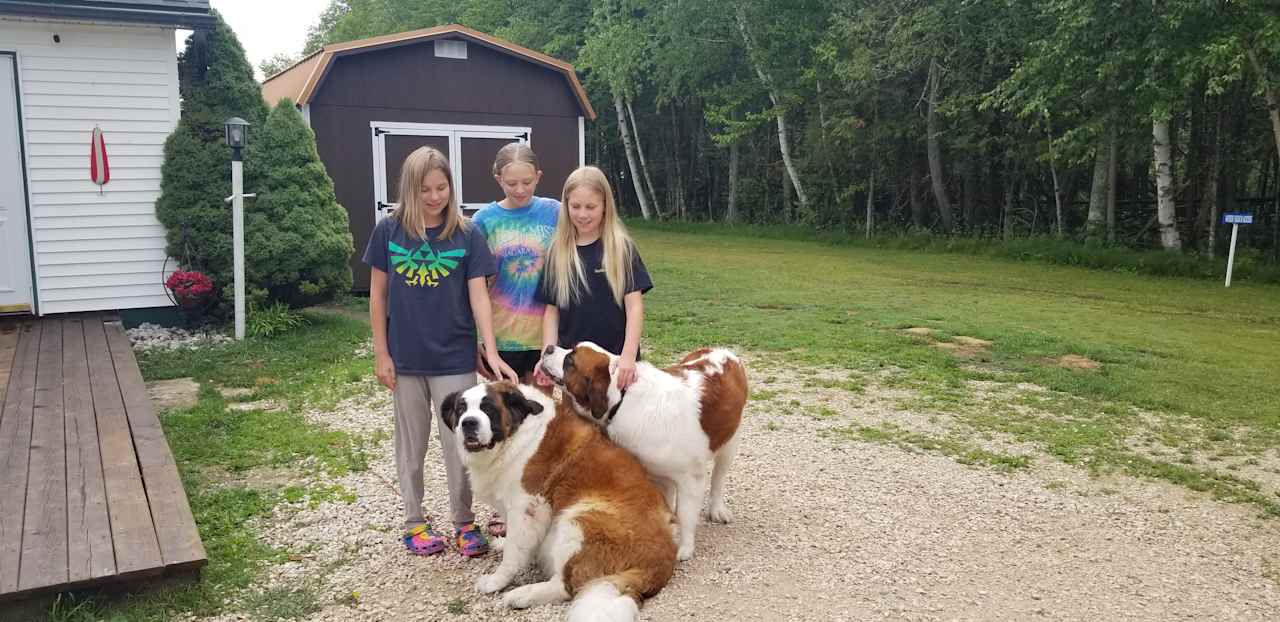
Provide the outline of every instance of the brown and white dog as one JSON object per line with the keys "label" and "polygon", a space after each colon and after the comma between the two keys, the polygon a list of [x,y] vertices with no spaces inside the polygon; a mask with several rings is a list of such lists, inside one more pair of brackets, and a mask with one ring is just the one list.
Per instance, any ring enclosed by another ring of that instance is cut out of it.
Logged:
{"label": "brown and white dog", "polygon": [[548,578],[545,582],[520,586],[506,593],[503,600],[510,607],[523,608],[575,598],[567,618],[572,622],[635,620],[640,600],[660,592],[673,574],[676,552],[670,525],[672,515],[662,495],[635,457],[608,440],[597,426],[578,417],[566,403],[558,405],[545,393],[532,387],[497,381],[449,395],[440,408],[443,421],[461,441],[457,448],[468,470],[474,493],[482,500],[499,509],[507,521],[507,535],[498,569],[477,579],[476,590],[488,594],[503,589],[535,558]]}
{"label": "brown and white dog", "polygon": [[571,350],[548,345],[540,362],[541,369],[563,388],[578,414],[603,426],[612,440],[633,453],[664,489],[668,503],[674,507],[678,522],[678,560],[690,560],[694,551],[694,537],[705,490],[706,463],[714,458],[708,518],[719,523],[733,520],[724,498],[725,478],[737,451],[739,425],[748,394],[746,371],[736,355],[729,350],[704,348],[691,353],[675,365],[661,370],[646,362],[636,363],[637,379],[624,393],[617,388],[615,367],[618,357],[591,342],[580,342]]}

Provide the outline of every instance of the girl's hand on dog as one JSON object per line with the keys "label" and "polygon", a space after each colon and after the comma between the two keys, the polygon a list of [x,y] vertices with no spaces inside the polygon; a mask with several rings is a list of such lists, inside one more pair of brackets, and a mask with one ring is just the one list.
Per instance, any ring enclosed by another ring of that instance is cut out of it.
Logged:
{"label": "girl's hand on dog", "polygon": [[619,390],[625,390],[635,381],[637,376],[635,360],[623,356],[618,359],[616,364],[617,386]]}
{"label": "girl's hand on dog", "polygon": [[515,371],[509,365],[504,362],[496,352],[486,354],[486,361],[490,369],[496,371],[501,379],[509,380],[518,384],[519,378]]}
{"label": "girl's hand on dog", "polygon": [[378,353],[375,358],[375,373],[379,382],[390,390],[394,390],[396,385],[396,376],[394,364],[388,353]]}

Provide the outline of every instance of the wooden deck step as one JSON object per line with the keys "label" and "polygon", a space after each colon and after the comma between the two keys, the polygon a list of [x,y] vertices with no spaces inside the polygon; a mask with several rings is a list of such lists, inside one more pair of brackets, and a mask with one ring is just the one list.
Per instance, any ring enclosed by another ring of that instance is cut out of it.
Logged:
{"label": "wooden deck step", "polygon": [[208,562],[178,471],[126,335],[119,323],[95,313],[0,323],[0,482],[0,600],[195,570]]}

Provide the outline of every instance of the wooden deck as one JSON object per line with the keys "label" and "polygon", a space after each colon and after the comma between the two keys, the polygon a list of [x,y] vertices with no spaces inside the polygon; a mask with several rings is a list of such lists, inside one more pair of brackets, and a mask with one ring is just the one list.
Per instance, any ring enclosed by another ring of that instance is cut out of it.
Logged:
{"label": "wooden deck", "polygon": [[130,344],[119,323],[98,314],[80,314],[49,318],[0,321],[0,600],[53,591],[61,591],[199,570],[207,561],[174,460],[149,399]]}

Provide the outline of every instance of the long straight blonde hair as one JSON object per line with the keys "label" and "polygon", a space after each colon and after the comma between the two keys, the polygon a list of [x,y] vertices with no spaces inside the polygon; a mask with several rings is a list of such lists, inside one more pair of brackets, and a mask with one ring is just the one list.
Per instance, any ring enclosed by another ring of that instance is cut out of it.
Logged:
{"label": "long straight blonde hair", "polygon": [[408,234],[416,239],[425,240],[427,236],[426,216],[419,202],[419,189],[424,182],[426,175],[435,169],[441,171],[448,181],[450,194],[449,203],[444,212],[444,227],[437,237],[438,240],[447,240],[460,230],[467,231],[468,221],[462,217],[450,165],[446,157],[437,149],[424,145],[415,150],[407,156],[402,166],[398,185],[400,204],[391,216],[397,219]]}
{"label": "long straight blonde hair", "polygon": [[585,166],[577,169],[566,179],[561,198],[561,210],[547,259],[548,279],[558,307],[566,307],[581,300],[583,291],[587,285],[585,271],[577,251],[578,235],[569,212],[569,196],[577,188],[586,188],[598,193],[604,202],[601,224],[602,264],[614,301],[621,307],[626,288],[633,278],[632,269],[633,242],[625,226],[617,214],[609,181],[599,167]]}

